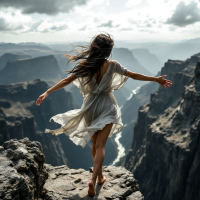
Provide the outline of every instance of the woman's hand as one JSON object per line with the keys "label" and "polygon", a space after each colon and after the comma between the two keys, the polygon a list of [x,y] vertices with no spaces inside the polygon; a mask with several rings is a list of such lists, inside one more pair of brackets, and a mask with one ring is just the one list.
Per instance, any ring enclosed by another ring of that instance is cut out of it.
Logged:
{"label": "woman's hand", "polygon": [[38,97],[37,102],[36,100],[36,105],[38,105],[39,106],[44,100],[45,99],[48,97],[49,93],[47,92],[44,93]]}
{"label": "woman's hand", "polygon": [[172,85],[172,81],[165,79],[163,78],[167,76],[168,75],[164,75],[162,76],[157,77],[157,78],[156,82],[163,86],[165,89],[167,85],[167,87],[171,87],[169,86]]}

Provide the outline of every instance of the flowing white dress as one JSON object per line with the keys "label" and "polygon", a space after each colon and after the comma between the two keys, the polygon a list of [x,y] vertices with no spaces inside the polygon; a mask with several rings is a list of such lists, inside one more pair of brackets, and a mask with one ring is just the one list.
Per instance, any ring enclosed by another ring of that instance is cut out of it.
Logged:
{"label": "flowing white dress", "polygon": [[79,145],[84,148],[91,138],[96,131],[101,130],[108,124],[113,123],[112,128],[108,137],[110,137],[115,133],[119,131],[123,125],[121,117],[121,112],[116,100],[113,94],[114,90],[117,90],[121,88],[127,80],[129,78],[125,74],[127,73],[127,69],[118,62],[114,60],[110,60],[109,66],[107,70],[103,76],[99,84],[94,85],[96,82],[95,76],[88,84],[84,85],[87,78],[83,77],[77,77],[72,83],[79,88],[79,90],[82,95],[83,99],[83,103],[81,109],[76,109],[60,114],[51,117],[50,121],[53,119],[55,122],[61,124],[61,128],[54,130],[45,129],[45,133],[51,133],[54,135],[58,135],[64,133],[77,145]]}

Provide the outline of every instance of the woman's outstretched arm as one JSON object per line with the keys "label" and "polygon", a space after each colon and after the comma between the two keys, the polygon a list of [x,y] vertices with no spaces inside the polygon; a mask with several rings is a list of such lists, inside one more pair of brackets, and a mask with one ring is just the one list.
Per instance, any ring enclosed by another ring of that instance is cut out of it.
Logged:
{"label": "woman's outstretched arm", "polygon": [[163,78],[167,76],[168,75],[163,75],[158,77],[148,76],[138,73],[135,73],[128,70],[128,73],[127,71],[126,76],[130,77],[131,78],[136,80],[147,81],[153,81],[158,83],[164,87],[165,89],[167,85],[167,87],[171,87],[169,86],[172,85],[172,81],[165,79]]}
{"label": "woman's outstretched arm", "polygon": [[49,94],[64,87],[69,84],[77,78],[75,75],[71,75],[66,78],[62,80],[52,87],[48,89],[48,90],[38,97],[37,102],[36,100],[36,105],[38,105],[39,106],[44,100],[45,99],[47,98]]}

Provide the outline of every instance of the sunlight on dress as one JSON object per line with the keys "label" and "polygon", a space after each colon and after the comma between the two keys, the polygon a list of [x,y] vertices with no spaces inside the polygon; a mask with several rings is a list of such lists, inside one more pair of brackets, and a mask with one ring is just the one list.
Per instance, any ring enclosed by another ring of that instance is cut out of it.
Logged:
{"label": "sunlight on dress", "polygon": [[61,127],[55,130],[44,129],[46,133],[51,133],[54,135],[58,135],[64,133],[77,145],[79,145],[84,148],[91,138],[96,131],[101,130],[108,124],[113,123],[109,136],[110,137],[119,131],[123,125],[121,117],[121,112],[116,100],[113,94],[114,90],[117,90],[121,88],[127,80],[129,78],[125,75],[127,72],[127,68],[124,67],[118,62],[112,59],[106,72],[103,76],[100,83],[95,84],[97,79],[93,78],[88,84],[84,85],[87,78],[85,77],[77,77],[72,83],[79,88],[79,90],[82,95],[83,99],[83,103],[81,109],[76,109],[60,114],[51,117],[50,121],[53,119],[56,123],[61,124]]}

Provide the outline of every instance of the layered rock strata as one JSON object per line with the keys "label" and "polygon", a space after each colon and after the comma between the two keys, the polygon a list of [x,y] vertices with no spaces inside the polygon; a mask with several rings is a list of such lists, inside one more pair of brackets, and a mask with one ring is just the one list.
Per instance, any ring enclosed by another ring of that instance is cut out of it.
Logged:
{"label": "layered rock strata", "polygon": [[[173,86],[172,86],[166,90],[160,87],[159,90],[151,95],[151,101],[140,108],[137,122],[134,129],[134,139],[132,144],[132,148],[127,155],[125,164],[126,168],[133,172],[135,177],[139,180],[140,188],[146,200],[196,200],[200,199],[200,173],[198,172],[200,168],[200,54],[196,54],[185,61],[169,61],[162,70],[160,74],[168,74],[168,79],[173,80]],[[167,73],[170,68],[174,68],[177,64],[179,67],[179,71],[172,73]]]}

